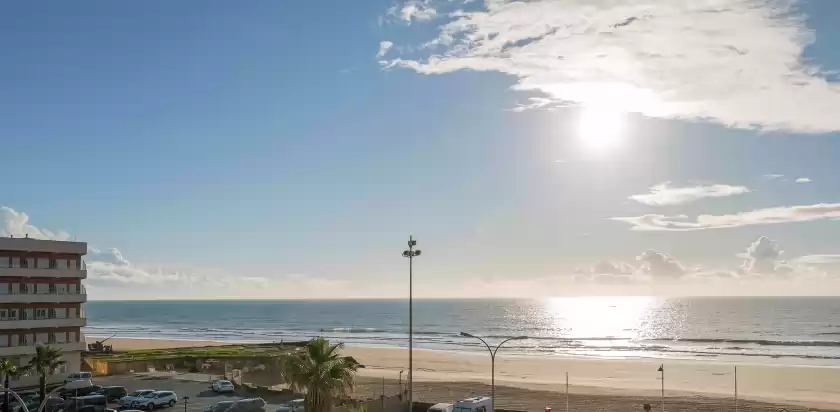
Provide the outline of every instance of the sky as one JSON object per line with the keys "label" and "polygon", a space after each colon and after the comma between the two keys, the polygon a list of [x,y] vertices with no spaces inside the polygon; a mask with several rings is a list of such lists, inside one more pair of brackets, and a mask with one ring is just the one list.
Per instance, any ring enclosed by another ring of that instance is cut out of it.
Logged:
{"label": "sky", "polygon": [[243,4],[211,0],[121,2],[88,0],[0,3],[0,135],[5,173],[0,198],[0,235],[86,241],[89,299],[269,298],[403,298],[408,292],[408,261],[400,256],[412,234],[423,254],[414,261],[414,296],[432,298],[529,297],[568,295],[840,295],[840,115],[840,3],[829,0],[710,0],[687,2],[664,0],[376,0],[349,2],[256,0]]}

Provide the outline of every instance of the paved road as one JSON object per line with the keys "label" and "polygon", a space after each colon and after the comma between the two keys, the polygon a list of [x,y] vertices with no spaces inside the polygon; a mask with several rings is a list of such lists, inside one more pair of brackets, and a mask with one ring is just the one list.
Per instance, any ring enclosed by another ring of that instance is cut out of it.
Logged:
{"label": "paved road", "polygon": [[[235,394],[217,394],[210,389],[210,383],[206,381],[200,382],[179,379],[166,376],[141,376],[122,376],[98,377],[93,380],[97,385],[106,386],[113,385],[125,387],[129,392],[142,389],[169,390],[176,392],[180,401],[175,407],[159,409],[160,412],[180,412],[184,410],[184,403],[183,399],[186,395],[190,398],[186,407],[186,412],[203,412],[204,408],[223,400],[236,400],[244,398]],[[273,412],[280,405],[276,404],[268,404],[265,408],[267,412]],[[108,407],[116,408],[117,404],[113,401]]]}

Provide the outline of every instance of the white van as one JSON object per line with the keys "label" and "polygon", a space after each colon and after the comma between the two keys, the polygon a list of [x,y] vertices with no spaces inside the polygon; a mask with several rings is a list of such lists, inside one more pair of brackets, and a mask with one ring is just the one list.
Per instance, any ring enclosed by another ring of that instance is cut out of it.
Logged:
{"label": "white van", "polygon": [[428,412],[453,412],[453,404],[447,403],[438,403],[431,406],[428,410]]}
{"label": "white van", "polygon": [[78,373],[73,373],[69,375],[66,379],[65,377],[64,384],[66,384],[75,381],[83,380],[92,381],[92,373],[90,372],[76,372]]}
{"label": "white van", "polygon": [[451,412],[493,412],[492,405],[492,398],[485,396],[477,396],[456,401]]}

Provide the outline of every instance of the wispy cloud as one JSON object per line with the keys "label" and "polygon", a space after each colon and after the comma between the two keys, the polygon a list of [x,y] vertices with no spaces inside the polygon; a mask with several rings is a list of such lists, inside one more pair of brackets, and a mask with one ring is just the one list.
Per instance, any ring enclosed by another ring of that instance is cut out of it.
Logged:
{"label": "wispy cloud", "polygon": [[669,216],[658,214],[651,214],[633,217],[615,217],[609,219],[632,224],[632,230],[643,231],[686,231],[740,227],[754,225],[762,225],[825,220],[840,220],[840,203],[828,204],[822,204],[768,208],[734,214],[722,215],[699,215],[694,220],[684,215]]}
{"label": "wispy cloud", "polygon": [[749,192],[748,188],[744,186],[734,186],[722,184],[709,185],[705,186],[679,187],[668,187],[669,183],[667,182],[650,187],[650,193],[630,196],[629,199],[648,205],[654,206],[677,205],[692,202],[706,198],[712,198],[725,197],[743,194]]}
{"label": "wispy cloud", "polygon": [[808,255],[802,256],[792,260],[793,263],[813,265],[821,265],[836,264],[840,264],[840,254],[821,254],[816,255]]}
{"label": "wispy cloud", "polygon": [[437,16],[437,10],[430,4],[431,0],[410,0],[400,5],[395,5],[388,10],[388,15],[404,21],[410,24],[414,20],[431,20]]}
{"label": "wispy cloud", "polygon": [[780,174],[766,174],[762,176],[768,180],[776,180],[780,179],[784,177],[784,175]]}
{"label": "wispy cloud", "polygon": [[[798,0],[735,0],[708,2],[657,0],[641,2],[631,0],[601,1],[582,0],[540,1],[485,0],[483,7],[452,11],[438,28],[437,37],[426,42],[428,52],[412,58],[390,60],[386,66],[408,68],[423,74],[440,74],[463,70],[494,71],[508,74],[518,79],[516,90],[541,92],[543,98],[522,106],[518,110],[571,103],[602,106],[657,117],[711,121],[738,128],[811,132],[840,131],[840,119],[832,108],[840,106],[840,86],[828,78],[818,65],[803,57],[804,51],[817,37],[797,7]],[[428,3],[412,0],[392,11],[405,20],[435,17]]]}
{"label": "wispy cloud", "polygon": [[383,58],[393,46],[393,42],[387,41],[381,41],[379,47],[376,57],[379,58]]}
{"label": "wispy cloud", "polygon": [[797,183],[809,183],[813,181],[809,178],[805,177],[800,177],[802,178],[798,178],[794,181]]}

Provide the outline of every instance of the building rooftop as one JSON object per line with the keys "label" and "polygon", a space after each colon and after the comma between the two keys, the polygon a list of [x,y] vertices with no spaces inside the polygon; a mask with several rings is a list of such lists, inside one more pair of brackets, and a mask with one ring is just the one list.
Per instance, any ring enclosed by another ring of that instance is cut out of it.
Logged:
{"label": "building rooftop", "polygon": [[87,254],[87,244],[84,242],[47,240],[22,237],[0,237],[0,251],[13,251],[32,252],[57,253],[83,255]]}

